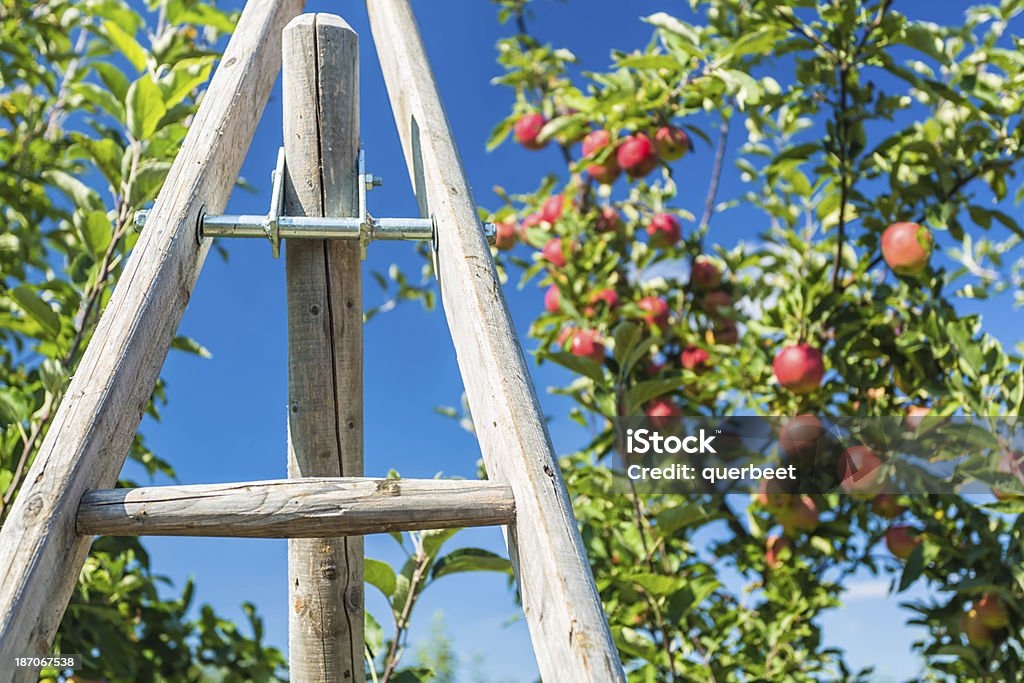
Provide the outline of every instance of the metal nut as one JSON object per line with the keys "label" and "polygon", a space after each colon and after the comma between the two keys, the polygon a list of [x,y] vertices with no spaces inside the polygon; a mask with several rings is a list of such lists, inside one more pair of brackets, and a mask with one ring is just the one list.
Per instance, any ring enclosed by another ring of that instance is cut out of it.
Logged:
{"label": "metal nut", "polygon": [[496,244],[496,233],[497,235],[496,225],[493,223],[483,223],[483,229],[485,238],[490,246]]}
{"label": "metal nut", "polygon": [[141,231],[143,228],[148,218],[149,210],[140,210],[136,211],[133,217],[133,221],[136,231]]}

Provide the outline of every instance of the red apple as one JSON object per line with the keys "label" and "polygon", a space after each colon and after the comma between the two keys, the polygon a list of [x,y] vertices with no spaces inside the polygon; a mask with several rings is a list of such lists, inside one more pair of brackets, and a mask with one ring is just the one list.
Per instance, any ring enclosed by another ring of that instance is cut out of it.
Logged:
{"label": "red apple", "polygon": [[899,517],[907,508],[899,504],[895,495],[887,493],[881,493],[874,498],[871,502],[871,506],[874,511],[881,516],[887,519],[894,519]]}
{"label": "red apple", "polygon": [[619,304],[619,297],[616,291],[610,288],[604,288],[592,294],[590,300],[591,306],[588,306],[585,312],[589,315],[593,314],[596,305],[603,303],[609,310],[616,308]]}
{"label": "red apple", "polygon": [[733,302],[731,295],[727,292],[719,290],[710,292],[703,297],[702,306],[707,313],[713,317],[721,317],[731,309]]}
{"label": "red apple", "polygon": [[692,143],[686,132],[681,129],[670,126],[662,126],[656,132],[654,136],[655,147],[658,155],[662,158],[668,161],[673,161],[679,159],[692,149]]}
{"label": "red apple", "polygon": [[670,428],[677,423],[682,414],[681,410],[677,404],[670,399],[661,398],[663,399],[656,399],[648,403],[645,409],[645,414],[650,420],[653,426],[658,429],[665,429]]}
{"label": "red apple", "polygon": [[657,166],[658,158],[653,145],[649,138],[644,133],[639,133],[626,137],[620,144],[616,153],[618,165],[630,175],[635,178],[645,176]]}
{"label": "red apple", "polygon": [[561,217],[564,209],[564,196],[560,195],[555,195],[548,198],[543,204],[540,210],[540,218],[544,221],[553,224]]}
{"label": "red apple", "polygon": [[582,329],[574,332],[571,339],[570,350],[572,354],[583,357],[588,358],[599,365],[603,363],[605,358],[605,348],[600,339],[596,331],[587,329]]}
{"label": "red apple", "polygon": [[649,360],[645,366],[646,377],[653,378],[660,374],[662,370],[666,367],[665,363],[660,362],[653,360]]}
{"label": "red apple", "polygon": [[805,495],[799,495],[789,509],[778,515],[780,522],[785,530],[790,533],[801,531],[812,531],[817,527],[819,520],[819,513],[817,507],[812,498]]}
{"label": "red apple", "polygon": [[781,386],[796,394],[804,394],[812,392],[819,388],[825,371],[821,351],[809,344],[802,342],[797,344],[784,347],[776,356],[773,362],[773,369],[777,380]]}
{"label": "red apple", "polygon": [[685,346],[680,355],[681,366],[686,369],[695,371],[706,368],[710,357],[707,351],[692,344]]}
{"label": "red apple", "polygon": [[767,567],[774,570],[781,566],[784,562],[792,553],[792,542],[787,538],[777,535],[770,535],[767,539],[766,543],[765,560]]}
{"label": "red apple", "polygon": [[757,503],[773,514],[784,515],[796,504],[797,495],[792,493],[782,481],[762,479],[758,487],[758,492],[755,497]]}
{"label": "red apple", "polygon": [[553,238],[544,245],[541,252],[542,258],[546,260],[551,264],[559,268],[564,267],[567,261],[563,251],[561,238]]}
{"label": "red apple", "polygon": [[921,272],[927,267],[934,247],[934,239],[930,230],[916,223],[904,222],[898,222],[889,226],[883,233],[881,241],[881,247],[883,258],[892,270],[899,275],[913,275]]}
{"label": "red apple", "polygon": [[840,488],[849,493],[877,493],[881,483],[881,472],[882,460],[874,451],[866,446],[858,445],[846,449],[843,454],[837,461],[837,474],[840,480]]}
{"label": "red apple", "polygon": [[519,118],[514,125],[514,138],[524,147],[531,150],[537,150],[547,146],[547,141],[541,142],[537,139],[540,133],[547,121],[543,115],[537,112],[533,112],[524,115]]}
{"label": "red apple", "polygon": [[917,530],[912,527],[905,525],[896,525],[889,528],[885,533],[885,538],[886,546],[893,555],[900,559],[907,560],[916,547],[922,543],[922,539],[917,534]]}
{"label": "red apple", "polygon": [[703,257],[698,257],[693,264],[690,279],[691,285],[698,290],[705,291],[716,289],[722,283],[722,273],[716,265]]}
{"label": "red apple", "polygon": [[654,248],[666,248],[672,246],[678,242],[681,236],[681,226],[679,220],[671,214],[659,213],[653,216],[650,222],[646,227],[646,231],[650,239],[650,245]]}
{"label": "red apple", "polygon": [[998,487],[992,487],[991,491],[993,496],[999,501],[1004,502],[1021,500],[1021,496],[1013,492],[1002,489]]}
{"label": "red apple", "polygon": [[[586,167],[586,172],[596,181],[603,184],[611,184],[616,180],[621,171],[614,150],[607,157],[603,163],[595,163]],[[584,157],[594,157],[611,144],[611,134],[606,130],[601,129],[590,132],[583,140],[582,151]]]}
{"label": "red apple", "polygon": [[597,231],[602,233],[609,232],[615,232],[621,228],[621,219],[618,212],[614,207],[606,206],[601,208],[600,213],[596,221],[595,226]]}
{"label": "red apple", "polygon": [[999,596],[994,593],[986,593],[975,603],[974,608],[980,620],[985,627],[994,630],[999,630],[1009,626],[1009,616],[1006,608]]}
{"label": "red apple", "polygon": [[911,405],[907,410],[904,420],[904,425],[907,430],[913,431],[917,431],[927,415],[931,412],[928,407],[916,405]]}
{"label": "red apple", "polygon": [[516,224],[509,222],[501,222],[496,225],[495,247],[500,250],[507,251],[513,248],[518,241],[518,236]]}
{"label": "red apple", "polygon": [[735,345],[739,340],[739,330],[737,325],[734,321],[727,319],[720,319],[715,322],[713,333],[715,343],[726,345]]}
{"label": "red apple", "polygon": [[805,459],[813,458],[817,452],[819,442],[825,434],[825,429],[819,418],[813,415],[804,414],[795,416],[784,423],[779,432],[779,442],[786,455],[792,458]]}
{"label": "red apple", "polygon": [[551,313],[558,313],[561,309],[561,298],[560,291],[556,285],[551,285],[545,293],[544,300],[544,304],[545,310]]}
{"label": "red apple", "polygon": [[641,318],[651,325],[665,330],[669,323],[669,310],[668,305],[663,299],[653,296],[647,296],[637,302],[637,305],[644,313]]}
{"label": "red apple", "polygon": [[992,646],[994,642],[994,635],[990,629],[986,627],[976,609],[973,608],[962,614],[960,625],[961,632],[965,635],[969,644],[974,647],[979,648],[986,649]]}

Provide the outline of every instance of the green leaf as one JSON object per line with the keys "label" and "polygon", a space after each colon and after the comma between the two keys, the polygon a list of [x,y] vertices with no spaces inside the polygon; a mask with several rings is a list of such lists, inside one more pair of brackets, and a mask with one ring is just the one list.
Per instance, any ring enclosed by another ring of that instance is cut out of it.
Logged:
{"label": "green leaf", "polygon": [[680,67],[679,61],[675,58],[667,55],[652,54],[650,55],[633,55],[624,57],[616,62],[616,66],[623,68],[644,69],[657,69],[664,68],[676,70]]}
{"label": "green leaf", "polygon": [[113,228],[105,212],[101,211],[89,211],[87,214],[76,214],[76,225],[83,243],[90,253],[97,258],[105,254],[112,240],[113,234]]}
{"label": "green leaf", "polygon": [[914,549],[908,558],[904,567],[900,580],[897,592],[903,592],[920,577],[924,569],[924,544],[918,544]]}
{"label": "green leaf", "polygon": [[692,27],[684,23],[678,19],[664,12],[658,12],[643,19],[645,22],[682,38],[690,45],[695,47],[700,44],[700,37]]}
{"label": "green leaf", "polygon": [[722,58],[731,58],[745,56],[750,54],[763,53],[771,49],[775,43],[785,36],[785,31],[777,27],[767,26],[742,36],[723,52]]}
{"label": "green leaf", "polygon": [[696,522],[708,519],[708,512],[699,504],[690,502],[683,498],[683,502],[677,506],[664,509],[656,515],[656,528],[664,538],[670,537],[678,530],[691,526]]}
{"label": "green leaf", "polygon": [[185,336],[177,336],[172,340],[171,348],[196,355],[206,359],[212,358],[210,351],[193,339]]}
{"label": "green leaf", "polygon": [[590,378],[599,383],[604,381],[602,370],[600,366],[592,360],[578,356],[569,352],[553,352],[548,354],[548,358],[572,371]]}
{"label": "green leaf", "polygon": [[124,107],[120,99],[115,96],[111,91],[94,83],[80,82],[72,85],[72,91],[97,108],[107,113],[119,122],[124,122]]}
{"label": "green leaf", "polygon": [[173,0],[167,4],[168,19],[174,24],[191,24],[211,27],[223,33],[229,33],[233,32],[237,18],[209,4],[197,3],[185,3],[180,0]]}
{"label": "green leaf", "polygon": [[1014,415],[1020,415],[1022,410],[1024,410],[1024,363],[1022,363],[1018,369],[1016,384],[1015,395],[1013,402],[1013,407],[1009,414]]}
{"label": "green leaf", "polygon": [[620,366],[620,371],[623,375],[628,374],[631,368],[626,366],[626,360],[633,352],[639,343],[643,336],[643,329],[639,324],[631,322],[622,322],[613,330],[613,338],[614,344],[613,357]]}
{"label": "green leaf", "polygon": [[127,96],[127,125],[129,132],[135,140],[141,141],[149,138],[155,132],[160,121],[166,112],[160,89],[146,73],[131,84]]}
{"label": "green leaf", "polygon": [[64,193],[79,207],[86,209],[103,209],[103,204],[97,193],[78,179],[63,171],[57,170],[48,170],[43,173],[43,177]]}
{"label": "green leaf", "polygon": [[56,337],[60,330],[60,319],[57,313],[27,285],[22,285],[11,291],[11,296],[18,305],[27,315],[38,323],[50,337]]}
{"label": "green leaf", "polygon": [[96,139],[91,139],[84,136],[76,136],[74,145],[68,151],[73,156],[80,156],[90,159],[108,182],[112,188],[119,188],[121,181],[121,161],[124,155],[124,151],[118,142],[110,138]]}
{"label": "green leaf", "polygon": [[455,573],[473,571],[490,571],[511,574],[512,568],[509,560],[490,551],[478,548],[459,548],[439,558],[432,571],[432,579],[437,579]]}
{"label": "green leaf", "polygon": [[421,535],[423,548],[427,556],[432,558],[436,556],[442,545],[459,531],[458,527],[450,529],[430,530],[423,531]]}
{"label": "green leaf", "polygon": [[680,586],[682,579],[672,576],[650,573],[638,573],[629,576],[628,580],[638,585],[653,596],[658,597],[668,596],[675,592]]}
{"label": "green leaf", "polygon": [[387,563],[370,558],[364,558],[364,573],[365,581],[379,589],[385,596],[390,598],[395,592],[397,585],[397,581],[396,576],[392,568]]}
{"label": "green leaf", "polygon": [[[20,391],[12,387],[0,388],[0,424],[20,423],[28,419],[31,414],[31,406]],[[4,471],[0,468],[0,472]]]}
{"label": "green leaf", "polygon": [[130,84],[128,78],[124,75],[123,71],[112,64],[108,62],[93,62],[92,67],[98,74],[100,78],[107,87],[119,101],[124,102],[126,98],[127,92]]}
{"label": "green leaf", "polygon": [[382,651],[383,645],[383,629],[377,621],[369,611],[364,611],[364,644],[368,652],[368,658],[372,660]]}
{"label": "green leaf", "polygon": [[196,88],[205,83],[210,73],[214,59],[212,55],[181,60],[173,66],[169,73],[160,79],[159,85],[164,97],[164,106],[169,109],[183,101]]}
{"label": "green leaf", "polygon": [[103,22],[103,26],[110,40],[114,45],[128,60],[136,70],[141,72],[146,71],[147,53],[135,39],[114,22],[109,20]]}
{"label": "green leaf", "polygon": [[625,397],[626,415],[633,415],[645,403],[653,399],[671,392],[693,381],[690,377],[681,376],[672,378],[648,380],[639,383],[630,388]]}
{"label": "green leaf", "polygon": [[931,26],[921,23],[911,23],[906,26],[904,34],[899,41],[916,49],[944,64],[949,63],[943,51],[943,42]]}

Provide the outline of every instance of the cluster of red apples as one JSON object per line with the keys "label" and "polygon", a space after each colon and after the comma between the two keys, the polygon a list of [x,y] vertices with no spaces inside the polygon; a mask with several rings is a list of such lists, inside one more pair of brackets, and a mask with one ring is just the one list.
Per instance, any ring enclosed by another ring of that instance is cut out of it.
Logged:
{"label": "cluster of red apples", "polygon": [[[624,171],[631,179],[644,177],[656,168],[660,160],[675,161],[692,149],[692,142],[684,130],[667,124],[651,132],[634,132],[620,138],[604,128],[593,130],[583,138],[582,151],[587,163],[584,171],[595,183],[612,184]],[[933,235],[927,228],[912,222],[895,222],[884,231],[881,241],[882,257],[891,270],[899,276],[916,276],[927,269],[933,249]],[[739,338],[738,327],[728,312],[733,302],[729,292],[721,287],[722,271],[708,259],[698,258],[692,263],[691,287],[698,295],[697,301],[713,322],[713,338],[716,343],[735,344]],[[822,349],[805,340],[780,348],[773,362],[774,375],[780,388],[799,395],[812,393],[820,388],[826,370]],[[547,199],[538,211],[527,216],[520,226],[507,222],[498,226],[497,247],[503,250],[511,249],[528,228],[555,224],[562,216],[567,202],[562,194]],[[596,329],[565,329],[559,341],[574,354],[602,364],[605,356],[605,345]],[[681,239],[681,224],[676,216],[666,213],[653,213],[645,227],[651,248],[671,248]],[[532,150],[541,149],[549,143],[541,135],[547,120],[540,112],[530,112],[521,116],[514,125],[514,138],[524,147]],[[553,236],[540,248],[540,257],[552,271],[564,268],[571,259],[577,245]],[[669,306],[663,298],[649,296],[635,302],[647,322],[662,329],[668,327],[670,316]],[[698,371],[705,368],[709,360],[707,351],[689,344],[682,349],[680,364],[685,369]],[[621,230],[623,220],[612,206],[601,207],[594,226],[599,233]],[[599,305],[614,308],[620,304],[620,294],[612,289],[603,289],[593,293],[583,313],[590,316]],[[654,418],[670,417],[680,409],[669,399],[659,399],[647,405],[647,416]],[[562,310],[560,290],[553,284],[545,294],[545,309],[553,313]]]}
{"label": "cluster of red apples", "polygon": [[[636,132],[616,140],[610,131],[603,129],[594,130],[584,137],[582,152],[585,157],[593,162],[586,167],[586,173],[597,182],[604,184],[612,184],[624,170],[632,178],[644,177],[656,168],[660,160],[671,161],[679,159],[692,149],[692,144],[686,132],[676,126],[660,126],[651,136],[644,132]],[[547,121],[543,115],[537,112],[532,112],[519,117],[514,126],[514,138],[524,147],[531,150],[542,149],[549,143],[540,136]]]}
{"label": "cluster of red apples", "polygon": [[[918,528],[899,521],[908,511],[896,495],[886,492],[886,483],[882,476],[883,459],[872,449],[862,444],[844,450],[835,463],[837,479],[842,491],[868,501],[873,513],[893,522],[884,533],[884,544],[893,556],[905,562],[926,540]],[[765,546],[765,563],[769,570],[777,570],[793,557],[794,539],[804,532],[811,533],[818,527],[820,514],[815,499],[808,495],[787,492],[778,481],[765,481],[755,498],[756,502],[771,515],[782,528],[782,533],[768,536]],[[1005,635],[1010,622],[1006,607],[997,592],[986,592],[970,604],[961,616],[960,630],[971,646],[982,648],[990,647]],[[828,449],[826,430],[818,417],[810,415],[799,415],[785,422],[779,432],[779,442],[785,457],[799,463],[806,464]],[[919,430],[927,410],[918,408],[903,418],[903,429],[912,432]],[[1004,461],[1011,460],[1016,464],[1024,460],[1019,454],[1008,454]],[[994,489],[996,496],[1004,500],[1014,496]]]}
{"label": "cluster of red apples", "polygon": [[[606,129],[595,129],[582,138],[583,170],[588,183],[611,185],[624,174],[631,179],[644,178],[662,163],[679,159],[692,149],[691,140],[683,129],[666,125],[655,130],[619,136]],[[896,494],[887,492],[881,477],[883,460],[873,449],[862,445],[846,448],[835,462],[840,489],[867,501],[874,513],[890,522],[883,539],[891,555],[905,562],[926,540],[919,529],[902,521],[909,513]],[[815,531],[821,518],[816,498],[787,491],[770,481],[755,498],[782,528],[782,533],[769,535],[765,548],[765,563],[769,570],[779,569],[793,555],[795,538]],[[692,260],[689,290],[694,303],[709,321],[708,340],[718,344],[736,344],[739,340],[730,286],[723,284],[723,271],[711,259],[701,256]],[[935,244],[931,230],[914,222],[893,222],[881,235],[881,256],[890,270],[900,277],[915,278],[927,271]],[[623,233],[623,219],[614,207],[583,208],[560,194],[552,196],[518,225],[506,222],[498,226],[497,249],[508,250],[525,238],[528,228],[553,228],[563,217],[568,205],[574,211],[596,211],[590,223],[597,233]],[[827,370],[822,349],[809,340],[800,339],[779,349],[771,366],[779,389],[801,397],[819,391]],[[1007,610],[997,593],[988,591],[969,604],[959,627],[972,646],[987,647],[998,641],[1009,625]],[[818,444],[826,432],[821,422],[812,415],[801,415],[786,422],[778,436],[786,457],[802,462],[816,456]],[[565,326],[557,339],[559,347],[602,366],[606,359],[607,347],[599,331],[591,327]],[[664,297],[648,295],[631,302],[632,315],[662,334],[683,318],[683,311],[673,311]],[[649,213],[644,227],[651,249],[673,249],[682,239],[680,220],[668,212]],[[555,276],[571,262],[579,244],[554,235],[545,242],[537,244],[548,272]],[[514,139],[526,149],[539,150],[549,143],[541,134],[548,120],[536,111],[521,116],[514,125]],[[591,292],[577,309],[586,319],[621,307],[627,291],[608,287]],[[681,342],[671,366],[699,374],[710,370],[711,359],[705,346]],[[657,428],[674,425],[682,414],[679,404],[668,395],[646,403],[645,412]],[[560,287],[553,283],[544,294],[544,308],[549,313],[565,313]],[[912,404],[904,417],[904,429],[917,431],[929,408]],[[647,369],[652,378],[666,366],[652,360]],[[1013,496],[993,490],[1001,500]]]}

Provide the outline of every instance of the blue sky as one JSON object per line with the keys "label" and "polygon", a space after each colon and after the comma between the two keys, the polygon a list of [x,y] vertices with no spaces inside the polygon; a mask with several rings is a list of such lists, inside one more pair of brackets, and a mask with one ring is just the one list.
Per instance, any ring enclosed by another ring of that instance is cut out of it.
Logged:
{"label": "blue sky", "polygon": [[[227,264],[211,253],[182,323],[181,332],[196,338],[214,353],[211,361],[172,352],[164,368],[170,400],[160,424],[147,419],[143,426],[151,447],[174,465],[182,483],[222,482],[285,477],[286,332],[284,260],[272,260],[268,243],[236,240],[224,243],[231,255]],[[368,476],[381,476],[394,467],[404,476],[475,475],[479,451],[473,438],[433,410],[436,405],[457,405],[462,388],[444,316],[407,305],[371,321],[365,329],[365,468]],[[478,203],[494,206],[498,202],[489,188],[497,183],[515,192],[534,188],[543,174],[560,167],[556,151],[527,152],[511,144],[487,154],[483,145],[493,125],[507,114],[512,92],[489,84],[499,72],[492,47],[508,30],[496,23],[494,5],[478,0],[414,3],[426,45]],[[254,601],[265,619],[268,641],[283,648],[287,645],[286,565],[284,541],[156,538],[147,541],[156,570],[173,578],[179,587],[189,575],[197,579],[197,600],[213,603],[222,613],[241,618],[240,602]],[[505,623],[520,613],[502,576],[466,574],[440,582],[424,595],[413,620],[414,637],[425,635],[435,612],[441,609],[467,679],[475,653],[484,655],[478,669],[488,681],[531,681],[537,676],[524,623]],[[417,214],[362,3],[310,2],[307,11],[339,11],[360,35],[362,136],[369,170],[385,180],[369,197],[372,212],[385,217]],[[684,12],[685,2],[577,0],[570,2],[537,2],[533,24],[539,37],[572,49],[585,67],[606,67],[610,49],[644,46],[651,31],[638,17],[658,11]],[[878,665],[881,672],[906,678],[918,670],[908,648],[914,633],[901,625],[906,617],[885,594],[886,583],[858,576],[846,606],[825,619],[828,643],[846,647],[852,666]],[[260,189],[256,194],[236,189],[227,211],[264,213],[268,201],[270,172],[281,139],[280,86],[275,89],[241,174]],[[420,263],[409,244],[374,243],[364,269],[383,271],[394,262],[417,274]],[[699,215],[711,154],[704,146],[687,169],[682,206]],[[521,292],[509,287],[506,292],[521,337],[541,306],[541,292],[532,286]],[[924,20],[958,22],[966,2],[948,0],[926,3],[927,16],[917,3],[898,3],[900,10]],[[732,245],[738,238],[756,238],[740,212],[715,219],[714,240]],[[544,391],[565,377],[558,369],[535,368],[534,378],[547,413],[564,417],[567,405]],[[499,529],[465,531],[452,542],[505,552]],[[562,417],[551,425],[557,452],[564,454],[580,444],[580,431]],[[385,536],[366,539],[367,556],[393,561],[400,559],[393,541]],[[720,198],[737,196],[743,189],[735,173],[726,173]],[[366,604],[386,624],[384,601],[369,587]],[[1006,341],[1018,338],[1008,315],[995,331]],[[369,279],[364,286],[367,308],[384,300]],[[146,475],[130,464],[125,474],[143,483]],[[741,136],[733,134],[730,151],[737,149]]]}

